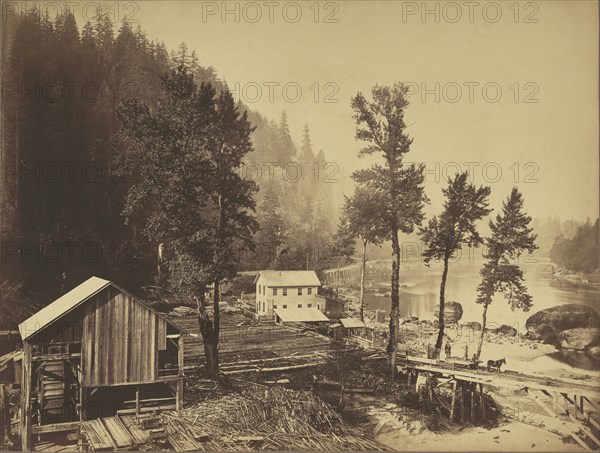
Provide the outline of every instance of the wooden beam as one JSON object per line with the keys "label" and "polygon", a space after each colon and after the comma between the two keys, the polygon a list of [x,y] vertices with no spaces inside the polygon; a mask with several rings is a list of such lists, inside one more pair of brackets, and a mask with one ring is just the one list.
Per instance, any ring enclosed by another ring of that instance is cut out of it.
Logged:
{"label": "wooden beam", "polygon": [[461,410],[460,419],[460,423],[463,424],[465,423],[465,411],[464,390],[465,384],[464,386],[464,381],[461,381],[460,404],[460,412]]}
{"label": "wooden beam", "polygon": [[70,431],[78,429],[80,426],[80,421],[71,422],[51,424],[47,425],[33,426],[31,431],[34,435],[38,434],[59,432]]}
{"label": "wooden beam", "polygon": [[21,427],[22,449],[24,451],[31,451],[31,413],[30,409],[31,385],[32,378],[31,374],[32,360],[31,362],[32,349],[31,345],[26,339],[23,344],[23,357],[22,368],[21,391]]}
{"label": "wooden beam", "polygon": [[80,384],[79,391],[79,406],[80,422],[86,421],[87,417],[87,388]]}
{"label": "wooden beam", "polygon": [[485,400],[485,396],[482,384],[479,384],[480,405],[481,406],[482,418],[484,422],[485,422],[487,418],[486,415]]}
{"label": "wooden beam", "polygon": [[139,415],[140,405],[140,391],[139,386],[140,385],[136,386],[135,397],[135,412],[136,420]]}
{"label": "wooden beam", "polygon": [[456,401],[457,385],[457,381],[455,380],[453,384],[452,396],[452,400],[450,414],[450,422],[452,423],[454,420]]}
{"label": "wooden beam", "polygon": [[74,358],[80,358],[82,354],[78,353],[70,353],[72,354],[63,353],[61,354],[52,354],[40,355],[32,358],[33,363],[34,362],[40,362],[54,360],[66,360]]}
{"label": "wooden beam", "polygon": [[472,424],[475,424],[475,402],[476,388],[477,384],[475,383],[469,383],[469,391],[471,399],[470,410],[470,420]]}
{"label": "wooden beam", "polygon": [[183,400],[184,388],[185,382],[183,378],[184,376],[184,337],[182,334],[178,339],[178,375],[181,379],[177,380],[176,397],[176,410],[180,412],[183,408]]}

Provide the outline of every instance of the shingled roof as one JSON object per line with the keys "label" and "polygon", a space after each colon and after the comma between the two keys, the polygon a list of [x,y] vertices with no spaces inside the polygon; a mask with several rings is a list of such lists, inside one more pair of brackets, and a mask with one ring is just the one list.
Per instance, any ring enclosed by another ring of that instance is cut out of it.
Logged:
{"label": "shingled roof", "polygon": [[276,270],[261,270],[258,274],[254,281],[255,285],[260,277],[267,287],[310,287],[321,286],[321,283],[315,272],[310,270],[284,270],[280,271]]}

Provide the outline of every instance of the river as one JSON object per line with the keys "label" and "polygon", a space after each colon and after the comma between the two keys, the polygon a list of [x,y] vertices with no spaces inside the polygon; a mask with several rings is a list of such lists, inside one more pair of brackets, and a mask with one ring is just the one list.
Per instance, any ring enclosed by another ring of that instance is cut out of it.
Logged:
{"label": "river", "polygon": [[[561,304],[583,304],[599,310],[600,304],[600,290],[596,288],[582,288],[550,286],[549,263],[522,264],[526,285],[533,300],[533,306],[529,312],[518,310],[513,311],[501,295],[496,296],[488,310],[488,326],[492,327],[507,324],[515,328],[518,333],[524,334],[526,330],[525,325],[527,318],[537,311]],[[442,270],[442,265],[432,264],[429,269],[419,262],[401,265],[400,317],[416,316],[420,319],[434,319],[434,306],[439,302],[439,288]],[[463,308],[462,322],[476,321],[481,322],[482,306],[475,303],[477,287],[480,282],[479,270],[482,264],[475,262],[462,262],[450,265],[446,288],[446,300],[459,301]],[[389,313],[391,302],[389,295],[390,287],[389,277],[370,276],[367,281],[368,292],[365,296],[367,310],[382,309]],[[597,370],[599,365],[582,354],[565,354],[558,352],[549,359],[560,362],[565,366],[586,370]]]}

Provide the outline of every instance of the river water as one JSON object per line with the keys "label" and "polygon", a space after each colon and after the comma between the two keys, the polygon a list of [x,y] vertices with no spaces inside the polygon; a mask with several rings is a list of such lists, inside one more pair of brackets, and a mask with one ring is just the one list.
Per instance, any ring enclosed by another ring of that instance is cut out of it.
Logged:
{"label": "river water", "polygon": [[[488,309],[488,326],[492,328],[504,324],[510,325],[523,335],[526,331],[525,324],[528,317],[540,310],[562,304],[584,304],[600,311],[600,289],[551,286],[550,266],[547,262],[522,264],[526,285],[533,300],[533,306],[529,312],[518,310],[513,311],[502,296],[496,296]],[[443,266],[432,264],[429,269],[419,262],[401,265],[400,317],[416,316],[420,319],[434,319],[434,307],[439,301],[439,288]],[[461,261],[450,266],[446,287],[446,300],[459,301],[463,308],[462,322],[476,321],[481,322],[482,306],[475,303],[477,288],[481,279],[479,273],[482,263]],[[391,305],[389,277],[380,274],[368,276],[367,285],[368,291],[365,295],[366,308],[370,310],[383,309],[388,313]],[[586,370],[598,370],[600,365],[583,354],[565,354],[558,352],[550,357],[546,356],[543,360],[558,361],[566,366]]]}

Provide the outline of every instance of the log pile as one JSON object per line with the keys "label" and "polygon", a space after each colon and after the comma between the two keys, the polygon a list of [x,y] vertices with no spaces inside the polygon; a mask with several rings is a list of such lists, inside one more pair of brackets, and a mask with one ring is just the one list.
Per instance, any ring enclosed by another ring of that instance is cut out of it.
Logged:
{"label": "log pile", "polygon": [[186,447],[193,445],[194,449],[205,451],[292,450],[315,450],[327,451],[374,450],[381,451],[386,449],[367,433],[359,428],[347,425],[331,407],[312,393],[295,391],[279,387],[268,387],[251,385],[234,394],[199,403],[184,410],[180,413],[166,412],[161,414],[163,425],[168,433],[176,433]]}

